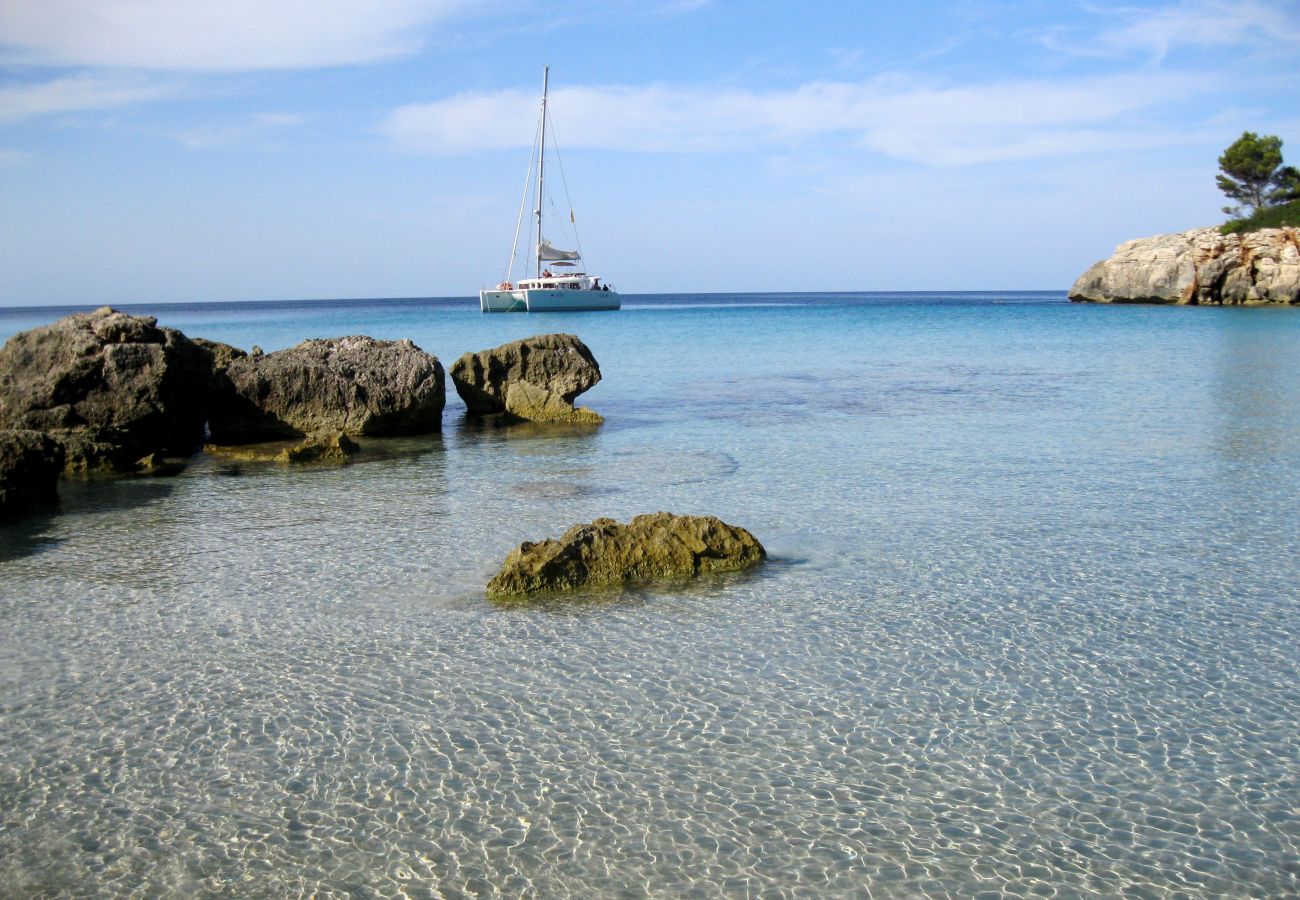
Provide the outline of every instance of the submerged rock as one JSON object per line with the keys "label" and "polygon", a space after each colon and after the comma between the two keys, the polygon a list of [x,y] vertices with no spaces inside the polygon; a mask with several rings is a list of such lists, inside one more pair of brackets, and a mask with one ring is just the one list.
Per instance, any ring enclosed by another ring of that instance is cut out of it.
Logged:
{"label": "submerged rock", "polygon": [[1075,283],[1068,294],[1072,301],[1111,303],[1145,303],[1207,305],[1300,305],[1300,228],[1271,228],[1248,233],[1223,235],[1217,228],[1201,228],[1177,234],[1166,234],[1122,243],[1110,258],[1094,264]]}
{"label": "submerged rock", "polygon": [[186,457],[201,443],[205,414],[204,409],[213,356],[174,329],[157,327],[155,317],[136,317],[105,307],[90,313],[73,314],[48,325],[14,335],[0,350],[0,427],[44,431],[66,446],[66,467],[77,470],[99,469],[130,471],[139,459],[153,452]]}
{"label": "submerged rock", "polygon": [[384,341],[362,336],[309,340],[287,350],[232,359],[219,377],[225,380],[213,398],[209,419],[210,438],[214,444],[241,443],[326,432],[373,435],[419,434],[439,431],[445,399],[445,379],[441,362],[408,340]]}
{"label": "submerged rock", "polygon": [[625,525],[607,517],[570,528],[558,541],[525,542],[507,556],[500,572],[487,584],[488,596],[503,597],[555,592],[654,579],[692,576],[704,573],[742,570],[760,562],[767,556],[763,547],[748,530],[726,524],[715,517],[683,516],[660,512],[636,517]]}
{"label": "submerged rock", "polygon": [[342,432],[311,434],[298,444],[286,447],[283,442],[274,442],[238,445],[206,445],[205,451],[227,460],[249,462],[268,462],[291,463],[325,462],[342,463],[347,462],[361,450],[361,446]]}
{"label": "submerged rock", "polygon": [[16,518],[43,506],[57,502],[57,482],[65,463],[65,451],[63,445],[49,436],[38,431],[9,429],[0,431],[0,519]]}
{"label": "submerged rock", "polygon": [[570,334],[547,334],[509,343],[490,349],[462,355],[450,368],[452,383],[472,415],[507,413],[517,418],[535,421],[599,424],[603,419],[589,409],[574,409],[573,400],[601,380],[600,368],[591,352],[579,338]]}
{"label": "submerged rock", "polygon": [[281,461],[293,463],[314,462],[347,462],[362,449],[360,445],[341,432],[327,434],[320,434],[308,436],[303,443],[295,447],[287,448],[278,457]]}

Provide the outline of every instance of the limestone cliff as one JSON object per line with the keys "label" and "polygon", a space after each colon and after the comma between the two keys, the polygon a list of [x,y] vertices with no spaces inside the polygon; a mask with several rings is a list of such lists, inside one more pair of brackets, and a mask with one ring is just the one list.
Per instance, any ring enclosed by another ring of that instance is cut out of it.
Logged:
{"label": "limestone cliff", "polygon": [[1119,246],[1113,256],[1090,267],[1075,283],[1069,293],[1069,300],[1087,302],[1210,305],[1300,305],[1300,229],[1286,227],[1261,230],[1244,234],[1221,234],[1217,228],[1203,228],[1129,241]]}

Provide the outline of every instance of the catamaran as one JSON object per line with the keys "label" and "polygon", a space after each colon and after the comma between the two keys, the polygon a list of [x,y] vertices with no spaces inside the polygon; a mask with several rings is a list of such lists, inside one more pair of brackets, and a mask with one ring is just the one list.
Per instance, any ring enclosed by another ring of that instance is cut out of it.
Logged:
{"label": "catamaran", "polygon": [[[480,304],[482,312],[613,310],[620,309],[620,299],[617,292],[599,276],[581,271],[581,252],[576,233],[576,222],[570,209],[570,223],[574,225],[574,240],[579,249],[567,250],[554,247],[543,235],[543,211],[546,195],[545,171],[548,115],[547,111],[549,66],[544,66],[543,89],[535,151],[530,164],[505,277],[495,288],[480,290]],[[512,275],[516,261],[523,215],[531,192],[533,199],[537,242],[535,246],[533,275],[513,282]],[[532,182],[532,162],[536,160],[537,182]]]}

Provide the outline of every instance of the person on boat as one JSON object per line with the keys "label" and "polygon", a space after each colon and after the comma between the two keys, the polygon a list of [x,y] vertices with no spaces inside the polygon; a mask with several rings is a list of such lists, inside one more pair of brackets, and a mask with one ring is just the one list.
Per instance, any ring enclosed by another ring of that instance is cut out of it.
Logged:
{"label": "person on boat", "polygon": [[553,277],[552,273],[549,269],[545,269],[543,272],[543,277]]}

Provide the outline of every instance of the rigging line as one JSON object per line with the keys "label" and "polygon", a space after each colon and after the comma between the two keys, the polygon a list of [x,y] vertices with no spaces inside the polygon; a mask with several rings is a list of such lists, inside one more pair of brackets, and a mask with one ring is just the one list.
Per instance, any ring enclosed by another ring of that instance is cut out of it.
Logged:
{"label": "rigging line", "polygon": [[554,122],[547,109],[547,117],[552,135],[552,145],[555,158],[560,171],[562,184],[566,195],[566,201],[570,214],[570,220],[574,237],[576,248],[580,257],[582,257],[582,249],[572,205],[562,160],[558,146],[558,136],[555,129]]}
{"label": "rigging line", "polygon": [[534,161],[537,155],[537,145],[540,135],[540,123],[536,132],[530,156],[530,160],[525,179],[525,186],[522,193],[521,200],[511,252],[504,281],[511,282],[513,269],[517,256],[518,239],[521,227],[524,211],[529,195]]}

